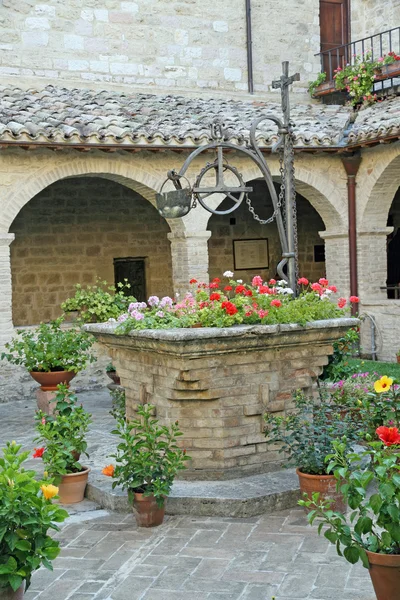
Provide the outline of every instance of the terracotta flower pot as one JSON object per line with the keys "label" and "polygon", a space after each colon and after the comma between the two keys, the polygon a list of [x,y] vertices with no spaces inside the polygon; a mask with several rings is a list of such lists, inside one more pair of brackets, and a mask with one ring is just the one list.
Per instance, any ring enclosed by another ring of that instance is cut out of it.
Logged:
{"label": "terracotta flower pot", "polygon": [[163,507],[160,508],[157,504],[154,496],[144,496],[143,493],[136,493],[135,491],[134,496],[133,509],[137,524],[140,527],[153,527],[161,525],[163,521],[165,512],[165,499]]}
{"label": "terracotta flower pot", "polygon": [[4,588],[0,588],[0,596],[1,600],[23,600],[24,593],[25,587],[25,583],[24,583],[15,591],[13,591],[11,587]]}
{"label": "terracotta flower pot", "polygon": [[202,324],[200,323],[197,323],[193,324],[189,327],[194,328],[201,328],[202,326]]}
{"label": "terracotta flower pot", "polygon": [[340,512],[346,512],[346,504],[344,501],[342,493],[336,490],[336,483],[337,481],[334,475],[316,475],[303,473],[298,468],[296,472],[298,476],[302,497],[305,492],[311,500],[312,498],[312,494],[319,491],[321,500],[330,499],[334,501],[331,507],[332,510]]}
{"label": "terracotta flower pot", "polygon": [[117,385],[121,385],[120,377],[118,375],[115,369],[112,371],[106,371],[107,376]]}
{"label": "terracotta flower pot", "polygon": [[60,383],[64,383],[68,385],[71,380],[76,376],[76,373],[72,371],[57,371],[47,372],[31,371],[30,374],[34,380],[38,382],[40,386],[43,391],[56,391],[57,387]]}
{"label": "terracotta flower pot", "polygon": [[375,592],[377,600],[394,600],[399,597],[400,581],[400,555],[395,555],[376,553],[366,551],[369,563],[369,572]]}
{"label": "terracotta flower pot", "polygon": [[61,476],[61,482],[58,484],[60,501],[61,504],[72,504],[81,502],[84,498],[84,494],[88,479],[88,475],[90,471],[90,467],[83,467],[83,471],[76,473],[72,473]]}

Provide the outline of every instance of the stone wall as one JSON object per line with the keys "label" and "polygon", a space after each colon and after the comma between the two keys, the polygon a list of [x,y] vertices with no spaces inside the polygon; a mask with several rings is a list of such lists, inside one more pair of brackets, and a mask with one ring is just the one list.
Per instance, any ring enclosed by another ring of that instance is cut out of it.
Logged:
{"label": "stone wall", "polygon": [[11,262],[13,289],[13,315],[14,325],[31,325],[60,316],[60,303],[74,293],[74,283],[93,284],[98,277],[114,284],[114,273],[113,258],[124,257],[145,257],[147,294],[164,295],[172,291],[172,282],[170,242],[167,237],[169,230],[168,225],[147,200],[120,184],[98,178],[77,178],[60,181],[49,186],[31,200],[19,213],[10,228],[16,237],[11,247]]}
{"label": "stone wall", "polygon": [[[351,36],[353,41],[368,36],[382,32],[400,25],[400,4],[399,0],[351,0]],[[393,41],[398,45],[398,39]]]}
{"label": "stone wall", "polygon": [[[246,20],[244,0],[210,0],[184,2],[176,0],[142,0],[130,1],[110,0],[100,3],[96,0],[70,0],[64,3],[53,0],[44,1],[26,0],[3,0],[0,15],[2,33],[0,43],[0,74],[3,84],[7,81],[22,87],[47,85],[54,82],[85,87],[100,85],[147,89],[212,91],[247,92]],[[255,92],[270,92],[272,80],[281,74],[281,60],[290,60],[292,71],[300,71],[302,81],[294,87],[299,92],[305,92],[305,83],[319,71],[319,60],[314,55],[319,49],[319,27],[318,0],[283,0],[279,3],[252,0],[254,70]]]}
{"label": "stone wall", "polygon": [[[276,222],[266,225],[261,225],[254,220],[244,200],[242,204],[234,213],[221,216],[213,215],[208,224],[208,228],[212,233],[209,244],[210,277],[220,277],[223,272],[227,270],[235,271],[235,276],[249,282],[255,274],[260,274],[265,281],[276,276],[276,267],[281,258],[281,248],[277,230]],[[299,273],[314,281],[325,275],[325,262],[314,262],[314,245],[325,245],[318,232],[324,230],[324,223],[315,209],[301,195],[297,195],[298,234],[299,250]],[[269,269],[235,270],[233,251],[233,240],[248,239],[252,238],[267,238],[269,253]],[[270,217],[273,213],[272,201],[263,182],[255,180],[250,183],[254,190],[250,195],[254,209],[259,216],[264,219]],[[218,208],[225,210],[232,206],[232,202],[226,201]]]}

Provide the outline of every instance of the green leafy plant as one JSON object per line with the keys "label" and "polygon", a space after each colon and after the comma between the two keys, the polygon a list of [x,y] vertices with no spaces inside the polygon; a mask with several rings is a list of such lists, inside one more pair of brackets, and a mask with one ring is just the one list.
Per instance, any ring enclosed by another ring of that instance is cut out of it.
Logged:
{"label": "green leafy plant", "polygon": [[[376,432],[382,441],[371,443],[368,449],[359,453],[349,454],[346,444],[338,440],[334,442],[332,455],[327,456],[329,472],[333,472],[340,488],[351,510],[350,516],[330,510],[329,503],[321,502],[318,494],[314,494],[311,500],[300,500],[299,504],[311,509],[308,516],[311,525],[318,518],[318,534],[323,530],[325,537],[336,546],[338,554],[353,564],[361,559],[365,567],[369,567],[366,551],[385,554],[400,554],[400,465],[398,461],[398,453],[400,449],[400,436],[397,428],[379,427]],[[372,488],[373,494],[368,493]]]}
{"label": "green leafy plant", "polygon": [[284,452],[287,458],[286,467],[297,466],[302,473],[327,475],[326,457],[332,453],[334,441],[338,438],[344,439],[346,448],[350,450],[351,446],[358,438],[358,432],[359,424],[353,420],[351,414],[343,416],[338,413],[335,407],[324,402],[316,403],[313,398],[306,396],[302,391],[297,391],[294,397],[294,410],[286,415],[276,415],[268,412],[264,417],[266,426],[265,431],[268,443],[280,445],[280,452]]}
{"label": "green leafy plant", "polygon": [[352,375],[359,370],[358,365],[356,368],[353,363],[349,362],[352,356],[358,351],[359,339],[359,327],[351,327],[343,337],[333,344],[334,350],[333,354],[329,359],[329,363],[324,368],[322,379],[336,382],[343,380]]}
{"label": "green leafy plant", "polygon": [[110,394],[112,399],[112,408],[109,413],[117,420],[126,418],[126,397],[125,390],[120,387],[115,389],[110,390]]}
{"label": "green leafy plant", "polygon": [[325,72],[320,72],[317,76],[315,80],[309,82],[308,87],[308,91],[311,96],[313,96],[315,91],[317,87],[326,81],[327,76]]}
{"label": "green leafy plant", "polygon": [[122,312],[126,311],[130,303],[135,302],[135,298],[127,293],[132,286],[125,279],[123,283],[118,283],[117,286],[111,285],[104,281],[98,278],[95,285],[88,285],[84,287],[80,284],[76,284],[74,296],[65,300],[61,305],[61,309],[65,312],[76,311],[80,312],[78,321],[82,323],[94,322],[104,322],[111,318],[117,318]]}
{"label": "green leafy plant", "polygon": [[15,338],[5,345],[8,352],[2,352],[1,357],[11,363],[23,366],[29,371],[46,372],[66,370],[77,372],[84,369],[88,363],[97,360],[88,352],[94,342],[94,337],[76,328],[63,329],[61,325],[64,319],[60,318],[50,323],[43,323],[35,330],[19,330]]}
{"label": "green leafy plant", "polygon": [[106,367],[106,371],[107,373],[116,371],[116,369],[112,362],[108,363]]}
{"label": "green leafy plant", "polygon": [[116,429],[111,432],[121,438],[117,448],[117,454],[110,456],[115,459],[116,466],[110,465],[102,469],[105,475],[112,476],[114,480],[112,485],[113,489],[118,485],[127,490],[131,502],[134,492],[142,493],[146,496],[154,496],[159,506],[163,506],[165,497],[169,495],[176,474],[185,467],[185,461],[189,460],[185,450],[178,446],[178,438],[183,435],[179,428],[178,421],[168,426],[162,426],[152,415],[154,406],[147,404],[138,406],[138,418],[130,421],[126,420],[124,416],[118,417]]}
{"label": "green leafy plant", "polygon": [[363,395],[359,401],[360,417],[364,433],[364,437],[369,435],[369,439],[373,439],[376,428],[381,425],[390,426],[397,425],[400,421],[400,385],[396,383],[395,379],[385,376],[383,376],[374,382],[372,389]]}
{"label": "green leafy plant", "polygon": [[88,456],[86,437],[91,421],[91,415],[86,412],[82,406],[77,405],[77,397],[64,385],[59,384],[55,399],[56,403],[54,415],[49,415],[38,410],[35,418],[38,435],[34,441],[39,443],[43,447],[36,449],[34,457],[42,458],[47,472],[55,478],[65,474],[79,472],[83,469],[79,459],[81,454]]}
{"label": "green leafy plant", "polygon": [[48,530],[59,530],[57,523],[61,523],[68,517],[68,513],[58,506],[51,503],[51,498],[57,494],[58,490],[50,481],[36,481],[36,472],[23,469],[23,462],[29,457],[29,452],[20,452],[22,446],[10,441],[3,450],[3,456],[0,460],[0,598],[2,589],[11,587],[15,592],[25,580],[27,589],[30,584],[32,573],[42,566],[52,570],[51,561],[57,557],[60,551],[59,542],[48,535]]}

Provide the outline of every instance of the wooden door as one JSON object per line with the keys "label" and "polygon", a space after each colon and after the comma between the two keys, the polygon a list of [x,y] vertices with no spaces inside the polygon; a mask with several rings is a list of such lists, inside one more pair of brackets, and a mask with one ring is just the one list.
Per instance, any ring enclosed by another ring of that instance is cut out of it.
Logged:
{"label": "wooden door", "polygon": [[[321,52],[333,49],[341,45],[349,43],[349,0],[320,0],[320,24],[321,46]],[[330,55],[327,54],[323,56],[323,69],[327,74],[327,81],[333,79],[334,71],[339,66],[343,67],[349,61],[351,53],[349,49],[345,48],[341,48]]]}
{"label": "wooden door", "polygon": [[139,301],[143,302],[147,300],[146,291],[145,264],[144,258],[128,257],[124,258],[118,258],[114,259],[114,263],[115,285],[122,283],[126,280],[132,287],[128,290],[123,291],[128,295],[132,295]]}

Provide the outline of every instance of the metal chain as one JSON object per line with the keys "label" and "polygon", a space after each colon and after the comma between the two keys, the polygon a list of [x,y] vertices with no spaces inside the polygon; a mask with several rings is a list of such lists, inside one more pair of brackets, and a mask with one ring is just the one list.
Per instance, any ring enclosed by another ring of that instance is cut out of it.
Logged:
{"label": "metal chain", "polygon": [[281,208],[281,212],[283,223],[286,230],[286,217],[285,194],[285,181],[284,158],[284,146],[282,143],[279,149],[279,170],[281,179],[281,183],[279,195],[279,207]]}
{"label": "metal chain", "polygon": [[298,237],[297,214],[297,205],[296,200],[295,179],[294,156],[294,136],[292,132],[290,132],[287,139],[288,143],[288,151],[290,155],[291,159],[288,163],[291,165],[290,170],[290,177],[292,185],[291,187],[292,191],[293,222],[294,246],[296,260],[295,264],[296,282],[299,277],[298,250]]}
{"label": "metal chain", "polygon": [[270,224],[275,220],[278,213],[284,205],[284,200],[285,186],[283,176],[283,156],[281,154],[280,159],[281,186],[281,187],[278,199],[277,205],[271,217],[265,220],[261,219],[255,211],[248,193],[246,193],[246,201],[248,208],[254,219],[262,225]]}

